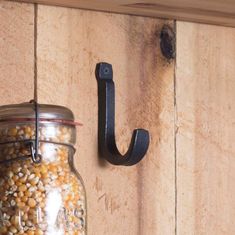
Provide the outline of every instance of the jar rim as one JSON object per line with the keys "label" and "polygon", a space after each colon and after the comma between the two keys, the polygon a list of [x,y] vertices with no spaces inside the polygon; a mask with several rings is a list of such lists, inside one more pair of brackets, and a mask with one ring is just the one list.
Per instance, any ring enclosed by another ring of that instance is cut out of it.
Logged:
{"label": "jar rim", "polygon": [[[83,124],[79,122],[70,120],[62,119],[53,119],[43,118],[39,118],[39,123],[54,123],[63,125],[78,126],[83,126]],[[31,123],[29,122],[35,123],[36,119],[34,118],[8,118],[6,119],[2,119],[1,118],[0,123],[20,123],[24,122]]]}
{"label": "jar rim", "polygon": [[[35,104],[31,102],[25,102],[27,103],[13,104],[0,106],[0,120],[9,119],[27,118],[31,118],[31,119],[35,118]],[[47,119],[59,119],[68,120],[72,122],[74,121],[74,115],[72,111],[68,108],[64,106],[55,105],[49,104],[43,104],[37,103],[38,111],[38,118]]]}

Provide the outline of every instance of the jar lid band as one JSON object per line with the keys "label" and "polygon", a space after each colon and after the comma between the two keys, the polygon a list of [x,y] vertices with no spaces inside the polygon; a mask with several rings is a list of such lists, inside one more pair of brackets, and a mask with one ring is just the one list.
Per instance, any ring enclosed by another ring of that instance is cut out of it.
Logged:
{"label": "jar lid band", "polygon": [[[47,122],[55,123],[63,125],[80,126],[84,125],[82,124],[81,123],[69,120],[59,119],[53,119],[39,118],[39,121],[40,123]],[[27,122],[31,122],[35,123],[36,119],[34,118],[10,118],[6,119],[2,119],[1,118],[0,123],[16,123]]]}

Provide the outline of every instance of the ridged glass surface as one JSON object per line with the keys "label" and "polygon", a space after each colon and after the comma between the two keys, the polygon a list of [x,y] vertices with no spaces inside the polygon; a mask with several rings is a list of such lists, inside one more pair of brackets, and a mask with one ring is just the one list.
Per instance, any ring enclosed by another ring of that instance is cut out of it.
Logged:
{"label": "ridged glass surface", "polygon": [[[0,159],[1,163],[0,168],[0,234],[5,235],[20,234],[39,235],[43,234],[48,235],[86,235],[86,204],[85,191],[81,177],[79,175],[73,167],[73,148],[64,145],[56,144],[59,143],[73,144],[75,140],[75,127],[69,126],[52,124],[48,125],[40,125],[40,140],[57,142],[55,143],[40,143],[39,148],[39,152],[42,156],[42,162],[38,164],[33,163],[30,157],[30,149],[23,142],[3,144],[0,145]],[[7,125],[5,124],[0,126],[0,142],[28,139],[34,139],[35,131],[33,124],[15,124]],[[20,156],[20,160],[16,160]]]}

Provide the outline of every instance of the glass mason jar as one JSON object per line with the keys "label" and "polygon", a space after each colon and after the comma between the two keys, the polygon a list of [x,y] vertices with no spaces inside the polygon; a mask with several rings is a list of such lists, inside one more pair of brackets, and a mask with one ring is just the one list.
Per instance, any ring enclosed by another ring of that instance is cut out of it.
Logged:
{"label": "glass mason jar", "polygon": [[31,145],[35,140],[35,113],[34,104],[30,103],[25,103],[16,105],[0,106],[0,235],[24,234],[33,235],[86,235],[86,202],[85,191],[81,177],[75,169],[73,164],[74,146],[76,139],[76,125],[73,114],[70,110],[62,106],[46,105],[38,105],[38,153],[41,158],[39,163],[33,162]]}

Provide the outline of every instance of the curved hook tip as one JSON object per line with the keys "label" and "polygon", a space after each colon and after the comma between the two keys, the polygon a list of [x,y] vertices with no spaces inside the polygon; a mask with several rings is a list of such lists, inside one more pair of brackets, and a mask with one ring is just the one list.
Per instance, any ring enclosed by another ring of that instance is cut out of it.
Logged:
{"label": "curved hook tip", "polygon": [[132,135],[132,138],[130,146],[125,156],[126,157],[126,161],[125,164],[131,166],[129,165],[134,165],[143,159],[147,151],[149,146],[150,136],[148,131],[143,129],[135,129]]}

